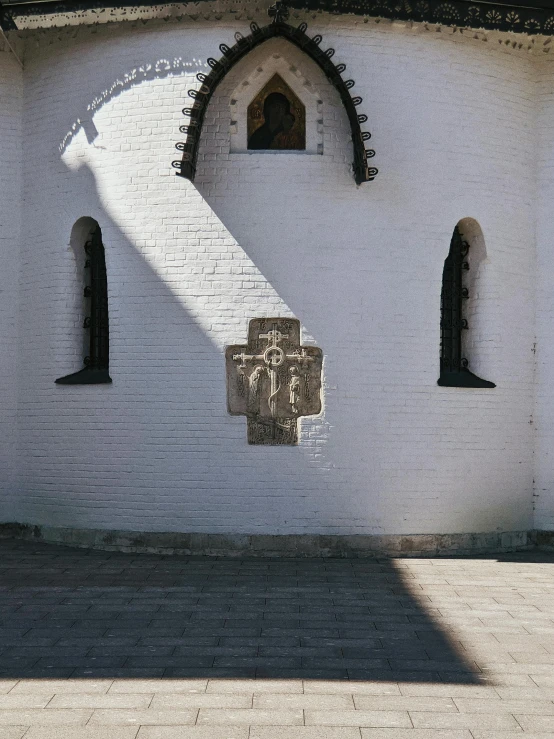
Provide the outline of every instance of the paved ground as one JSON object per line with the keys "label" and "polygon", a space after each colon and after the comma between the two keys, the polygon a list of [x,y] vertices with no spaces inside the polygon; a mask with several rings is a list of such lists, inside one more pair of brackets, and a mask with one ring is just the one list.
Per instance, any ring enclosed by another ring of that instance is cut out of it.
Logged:
{"label": "paved ground", "polygon": [[339,739],[554,739],[554,555],[509,555],[498,558],[399,560],[222,560],[94,552],[0,540],[0,739]]}

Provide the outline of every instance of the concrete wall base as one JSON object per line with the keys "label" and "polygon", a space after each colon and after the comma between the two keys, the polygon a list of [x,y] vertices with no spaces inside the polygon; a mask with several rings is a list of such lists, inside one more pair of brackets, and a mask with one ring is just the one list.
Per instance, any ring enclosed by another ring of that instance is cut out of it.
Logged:
{"label": "concrete wall base", "polygon": [[14,538],[32,541],[39,541],[76,547],[122,552],[237,557],[331,557],[352,558],[378,556],[405,557],[426,557],[470,555],[528,550],[536,548],[554,548],[554,532],[520,531],[429,535],[385,535],[381,536],[349,535],[257,535],[188,533],[170,532],[143,532],[52,527],[13,523],[0,524],[0,538]]}

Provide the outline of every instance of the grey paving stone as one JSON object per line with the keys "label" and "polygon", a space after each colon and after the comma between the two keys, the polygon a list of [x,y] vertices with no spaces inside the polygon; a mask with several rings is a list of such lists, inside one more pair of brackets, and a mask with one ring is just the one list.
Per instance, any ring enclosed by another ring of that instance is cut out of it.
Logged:
{"label": "grey paving stone", "polygon": [[[133,739],[137,736],[138,730],[136,727],[124,727],[118,726],[117,728],[95,727],[72,727],[70,728],[58,726],[50,727],[31,727],[25,737],[25,739]],[[0,739],[4,738],[0,732]]]}
{"label": "grey paving stone", "polygon": [[[117,709],[147,709],[152,701],[153,694],[109,694],[99,695],[83,693],[79,694],[73,693],[68,694],[55,695],[48,704],[48,709],[55,708],[86,708],[95,709],[99,708],[106,709],[112,708]],[[31,697],[29,696],[18,696],[21,697]]]}
{"label": "grey paving stone", "polygon": [[187,694],[205,693],[208,685],[208,679],[202,679],[177,680],[159,679],[152,680],[146,679],[135,679],[133,680],[114,680],[109,689],[109,694]]}
{"label": "grey paving stone", "polygon": [[[305,711],[307,716],[321,712],[336,719],[354,712],[358,721],[366,714],[403,713],[406,707],[418,729],[399,726],[254,726],[250,732],[276,732],[275,737],[334,737],[390,739],[459,739],[489,731],[491,739],[526,734],[554,734],[549,722],[554,696],[553,666],[554,586],[551,561],[536,562],[529,554],[516,561],[445,559],[384,561],[312,560],[214,560],[91,552],[0,541],[0,698],[5,695],[11,720],[28,694],[27,712],[79,711],[79,693],[96,714],[121,720],[124,713],[153,715],[153,710],[189,716],[188,710],[223,711],[227,724],[144,726],[143,731],[184,732],[183,737],[219,738],[217,732],[236,728],[243,739],[245,726],[229,724],[227,711]],[[73,739],[82,730],[138,731],[138,725],[90,723],[87,727],[67,726]],[[429,603],[425,608],[410,595],[414,586]],[[510,712],[526,708],[515,715],[529,726],[525,733]],[[38,679],[18,684],[13,679],[27,675]],[[32,728],[52,735],[56,726]],[[70,681],[43,679],[56,676],[77,678]],[[47,708],[31,708],[53,697]],[[101,689],[87,687],[103,677]],[[152,710],[142,708],[153,695]],[[67,684],[51,691],[52,683]],[[105,696],[123,700],[102,702]],[[248,701],[257,708],[241,708]]]}
{"label": "grey paving stone", "polygon": [[[463,729],[459,730],[423,729],[411,729],[407,730],[397,729],[374,729],[362,728],[361,733],[362,739],[476,739],[469,730]],[[506,731],[501,739],[507,739]],[[520,735],[523,739],[523,734]]]}
{"label": "grey paving stone", "polygon": [[351,695],[311,694],[271,694],[263,693],[258,695],[254,694],[253,701],[253,707],[257,709],[270,710],[275,710],[281,708],[314,709],[331,710],[335,709],[340,710],[355,710],[355,705]]}
{"label": "grey paving stone", "polygon": [[140,728],[137,739],[249,739],[249,728],[242,726],[232,726],[220,727],[214,726],[200,727],[196,726],[192,727],[146,727],[144,726]]}
{"label": "grey paving stone", "polygon": [[[518,723],[513,716],[503,713],[456,713],[420,712],[410,711],[410,717],[415,728],[439,729],[446,728],[467,728],[471,730],[472,728],[516,731],[520,728]],[[549,718],[551,717],[536,716],[532,718]]]}
{"label": "grey paving stone", "polygon": [[22,695],[45,694],[51,696],[55,694],[85,693],[100,694],[106,694],[114,680],[43,680],[39,679],[35,680],[22,679],[10,691],[9,695]]}
{"label": "grey paving stone", "polygon": [[360,730],[355,727],[327,727],[320,726],[316,727],[252,727],[250,731],[250,739],[360,739]]}
{"label": "grey paving stone", "polygon": [[343,711],[335,710],[323,711],[305,710],[305,725],[338,726],[377,727],[386,727],[411,728],[412,724],[407,711],[364,711],[360,710],[350,711]]}
{"label": "grey paving stone", "polygon": [[452,698],[444,697],[427,697],[383,695],[379,696],[355,695],[354,700],[356,709],[367,711],[384,710],[399,711],[415,711],[458,712],[457,704]]}
{"label": "grey paving stone", "polygon": [[0,725],[4,726],[9,725],[15,726],[22,725],[30,726],[34,725],[45,726],[73,724],[80,725],[86,725],[92,714],[90,710],[64,709],[27,709],[2,709],[0,712]]}
{"label": "grey paving stone", "polygon": [[515,714],[515,717],[525,732],[552,732],[554,736],[554,716],[550,715]]}
{"label": "grey paving stone", "polygon": [[201,708],[198,714],[198,725],[279,725],[292,725],[301,726],[304,722],[303,711],[298,709],[280,710],[238,709],[219,709]]}
{"label": "grey paving stone", "polygon": [[238,679],[232,680],[210,679],[206,688],[208,693],[222,694],[226,693],[251,694],[271,693],[272,694],[299,694],[303,693],[303,684],[301,680],[247,680]]}
{"label": "grey paving stone", "polygon": [[179,710],[185,708],[236,708],[243,709],[252,708],[252,704],[253,700],[251,695],[229,694],[223,694],[219,695],[211,693],[206,693],[200,694],[171,694],[155,695],[153,699],[150,707],[155,710],[165,710],[170,709]]}
{"label": "grey paving stone", "polygon": [[198,714],[197,709],[181,710],[126,710],[122,709],[112,710],[106,710],[100,709],[94,711],[90,720],[90,726],[101,725],[139,726],[146,725],[194,725]]}

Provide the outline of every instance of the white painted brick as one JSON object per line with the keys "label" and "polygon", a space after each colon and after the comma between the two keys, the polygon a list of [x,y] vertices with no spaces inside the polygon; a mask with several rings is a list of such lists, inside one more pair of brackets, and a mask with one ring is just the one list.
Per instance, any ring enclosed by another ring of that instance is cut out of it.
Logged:
{"label": "white painted brick", "polygon": [[[380,173],[375,182],[356,187],[350,169],[352,153],[347,120],[336,93],[313,62],[282,41],[271,49],[302,69],[322,100],[323,155],[231,153],[230,95],[264,60],[270,45],[245,58],[220,85],[207,113],[195,186],[175,176],[171,166],[190,90],[221,42],[230,43],[241,22],[129,25],[39,33],[25,48],[23,136],[18,140],[20,75],[6,54],[0,54],[0,91],[7,84],[15,116],[0,114],[0,146],[9,150],[0,160],[1,210],[13,223],[0,232],[0,247],[8,262],[0,278],[1,327],[0,390],[3,430],[15,427],[15,376],[18,384],[17,435],[3,431],[0,446],[8,518],[30,523],[101,528],[251,533],[436,533],[524,529],[532,526],[534,428],[535,242],[539,248],[537,439],[538,524],[554,526],[554,376],[552,217],[554,157],[554,69],[550,60],[459,33],[412,30],[402,24],[368,24],[343,16],[311,24],[310,35],[321,32],[362,98]],[[226,414],[224,345],[244,342],[250,317],[279,314],[297,316],[325,356],[324,414],[304,421],[298,448],[249,447],[246,443],[246,420]],[[486,242],[486,263],[477,283],[479,319],[471,340],[471,368],[498,385],[494,390],[438,388],[441,273],[455,224],[467,216],[479,222]],[[82,329],[75,302],[81,288],[68,237],[81,216],[96,218],[104,235],[110,299],[110,368],[113,386],[55,386],[55,378],[80,368]],[[14,369],[17,244],[20,248],[18,372]],[[20,140],[24,151],[22,234],[18,234]],[[5,199],[4,181],[17,185]],[[13,462],[17,440],[17,487]]]}
{"label": "white painted brick", "polygon": [[0,52],[0,259],[1,266],[0,289],[0,491],[0,515],[3,520],[12,520],[17,489],[16,443],[17,439],[17,374],[18,318],[17,314],[18,296],[17,292],[19,248],[20,243],[22,184],[22,121],[23,83],[21,70],[13,55],[3,48]]}

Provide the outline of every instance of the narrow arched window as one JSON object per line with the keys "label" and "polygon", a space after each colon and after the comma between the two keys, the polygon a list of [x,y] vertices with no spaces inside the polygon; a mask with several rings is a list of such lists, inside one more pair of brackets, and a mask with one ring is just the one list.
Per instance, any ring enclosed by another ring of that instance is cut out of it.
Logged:
{"label": "narrow arched window", "polygon": [[455,226],[449,253],[444,264],[441,297],[441,315],[440,376],[437,383],[442,386],[485,388],[494,388],[495,384],[480,378],[469,370],[469,360],[463,353],[463,332],[470,330],[464,308],[469,297],[469,290],[465,283],[464,276],[470,269],[469,256],[470,244],[462,236],[459,226]]}
{"label": "narrow arched window", "polygon": [[83,326],[85,333],[85,345],[84,367],[76,372],[56,380],[57,384],[99,384],[112,382],[109,373],[109,326],[107,280],[105,254],[100,226],[95,223],[84,244],[84,277],[83,282],[84,308],[85,316]]}

